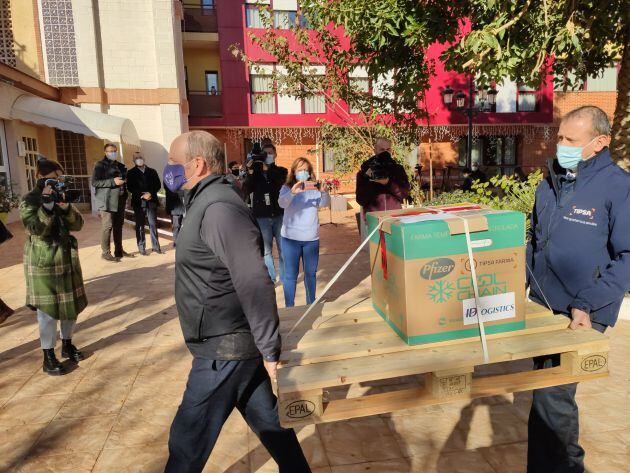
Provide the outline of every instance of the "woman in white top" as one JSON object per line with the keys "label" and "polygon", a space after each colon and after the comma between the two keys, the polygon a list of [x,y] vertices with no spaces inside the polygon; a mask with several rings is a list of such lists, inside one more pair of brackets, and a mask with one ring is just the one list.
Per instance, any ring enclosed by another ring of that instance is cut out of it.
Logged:
{"label": "woman in white top", "polygon": [[320,184],[313,181],[313,168],[311,162],[305,158],[301,157],[294,161],[287,178],[287,182],[281,189],[278,201],[279,205],[284,209],[283,223],[281,231],[282,240],[281,244],[284,262],[284,271],[283,284],[286,307],[293,307],[295,303],[295,293],[300,259],[302,259],[304,270],[304,280],[306,292],[306,303],[310,304],[315,300],[316,282],[316,277],[319,255],[319,227],[318,208],[330,206],[330,197],[328,193],[320,191]]}

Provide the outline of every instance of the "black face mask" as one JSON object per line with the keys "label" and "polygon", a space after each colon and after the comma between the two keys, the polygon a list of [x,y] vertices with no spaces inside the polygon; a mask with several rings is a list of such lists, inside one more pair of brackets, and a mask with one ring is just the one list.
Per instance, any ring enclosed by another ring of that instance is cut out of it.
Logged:
{"label": "black face mask", "polygon": [[239,169],[232,169],[231,171],[234,176],[238,176],[239,174]]}

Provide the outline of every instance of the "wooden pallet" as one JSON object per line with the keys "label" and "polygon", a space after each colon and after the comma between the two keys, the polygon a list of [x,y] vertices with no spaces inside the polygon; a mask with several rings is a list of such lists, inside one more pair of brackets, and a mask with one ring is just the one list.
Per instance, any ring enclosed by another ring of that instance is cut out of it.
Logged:
{"label": "wooden pallet", "polygon": [[[409,346],[401,340],[371,307],[370,299],[352,305],[336,303],[319,305],[305,321],[288,336],[289,331],[304,312],[304,307],[280,310],[283,350],[277,385],[281,423],[286,426],[326,422],[384,413],[426,405],[490,396],[594,379],[608,375],[608,337],[594,330],[569,330],[567,318],[556,315],[534,303],[527,303],[526,329],[487,336],[491,364],[505,363],[541,355],[561,354],[561,364],[556,368],[534,371],[528,369],[506,374],[479,375],[479,371],[504,372],[504,365],[488,370],[483,361],[480,341],[476,339],[454,340],[422,345]],[[377,384],[376,394],[366,394],[356,397],[345,397],[350,385],[356,383]],[[424,382],[397,384],[399,377],[423,378]]]}

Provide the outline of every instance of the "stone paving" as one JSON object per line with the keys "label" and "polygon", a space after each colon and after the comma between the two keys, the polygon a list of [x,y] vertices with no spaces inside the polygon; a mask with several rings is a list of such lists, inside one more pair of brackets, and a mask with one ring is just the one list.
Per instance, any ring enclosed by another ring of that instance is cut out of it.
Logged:
{"label": "stone paving", "polygon": [[[0,327],[0,472],[162,472],[167,455],[168,430],[183,391],[192,358],[183,343],[174,305],[173,290],[174,252],[168,245],[166,255],[137,256],[115,264],[100,260],[99,219],[87,216],[85,229],[78,234],[81,259],[90,305],[79,319],[74,341],[91,356],[65,377],[51,377],[42,373],[36,317],[23,306],[25,290],[21,264],[24,235],[19,225],[10,225],[17,238],[0,247],[0,296],[18,311]],[[443,405],[303,428],[297,433],[315,473],[397,472],[446,473],[474,472],[478,473],[525,472],[527,417],[531,396],[525,393]],[[630,322],[623,320],[611,332],[611,377],[581,385],[578,392],[582,426],[582,440],[587,453],[587,472],[595,473],[627,472],[630,461],[630,343]],[[239,473],[278,471],[274,463],[238,414],[230,417],[204,471]],[[338,218],[340,226],[323,226],[318,287],[320,291],[359,242],[353,216]],[[364,255],[331,291],[327,299],[364,297],[369,294],[368,263]],[[125,228],[125,249],[136,250],[131,228]],[[297,300],[304,300],[304,289],[299,288]],[[278,300],[280,306],[284,300],[278,287]]]}

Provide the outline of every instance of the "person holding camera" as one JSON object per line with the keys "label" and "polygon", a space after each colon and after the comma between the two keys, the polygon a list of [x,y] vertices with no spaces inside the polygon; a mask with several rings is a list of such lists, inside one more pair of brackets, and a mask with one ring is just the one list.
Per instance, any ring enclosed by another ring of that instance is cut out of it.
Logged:
{"label": "person holding camera", "polygon": [[391,155],[391,141],[384,138],[378,138],[375,143],[375,155],[363,163],[356,177],[356,201],[361,205],[360,226],[362,238],[367,237],[366,213],[370,212],[401,209],[403,203],[410,193],[410,184],[404,167],[396,162]]}
{"label": "person holding camera", "polygon": [[301,258],[304,270],[304,281],[306,292],[306,303],[310,304],[315,301],[316,285],[316,277],[319,255],[319,225],[318,208],[329,206],[331,202],[330,195],[326,192],[320,190],[320,184],[313,181],[313,168],[311,162],[305,158],[301,157],[294,161],[285,184],[280,191],[279,204],[284,210],[283,222],[281,231],[282,239],[282,250],[284,257],[284,276],[283,287],[286,307],[293,307],[295,303],[295,294],[300,260]]}
{"label": "person holding camera", "polygon": [[79,231],[83,226],[83,220],[80,213],[73,204],[69,203],[72,199],[66,190],[64,183],[60,178],[64,173],[62,167],[56,162],[41,157],[37,163],[37,186],[22,199],[19,211],[22,222],[28,234],[24,251],[24,263],[27,291],[26,306],[36,311],[39,326],[41,347],[43,351],[43,371],[50,375],[64,375],[67,369],[57,360],[55,353],[57,322],[60,321],[62,344],[62,357],[77,362],[83,360],[85,356],[71,343],[77,316],[88,306],[79,259],[77,240],[70,232]]}
{"label": "person holding camera", "polygon": [[[117,262],[123,257],[133,256],[123,250],[122,241],[122,235],[127,197],[126,180],[127,169],[123,163],[117,161],[118,157],[118,151],[116,145],[110,143],[104,146],[105,157],[96,163],[92,177],[92,185],[95,189],[95,196],[97,209],[100,213],[102,224],[101,246],[102,250],[102,258],[108,261]],[[114,242],[114,255],[111,254],[110,244],[112,235]]]}
{"label": "person holding camera", "polygon": [[131,195],[131,204],[134,211],[136,236],[139,253],[145,256],[147,255],[146,248],[145,225],[148,221],[150,231],[152,246],[152,251],[159,254],[163,254],[159,242],[157,228],[157,209],[159,205],[157,193],[161,188],[162,185],[157,172],[152,168],[146,166],[143,156],[140,152],[134,152],[134,162],[135,166],[127,173],[127,187]]}
{"label": "person holding camera", "polygon": [[[255,143],[251,153],[251,158],[247,163],[247,173],[242,186],[243,195],[249,200],[249,204],[261,230],[264,244],[264,260],[273,283],[277,282],[279,273],[281,282],[283,279],[283,257],[280,243],[282,222],[284,212],[278,201],[280,190],[287,178],[288,171],[285,167],[280,167],[275,164],[276,152],[275,146],[271,143],[266,143],[261,150],[260,144]],[[279,258],[279,268],[276,272],[272,251],[274,237]]]}

